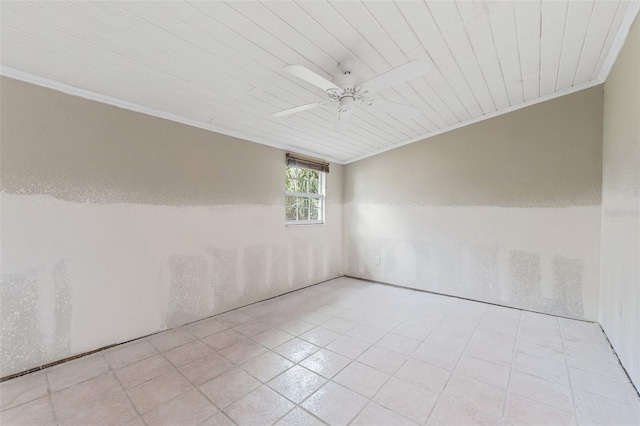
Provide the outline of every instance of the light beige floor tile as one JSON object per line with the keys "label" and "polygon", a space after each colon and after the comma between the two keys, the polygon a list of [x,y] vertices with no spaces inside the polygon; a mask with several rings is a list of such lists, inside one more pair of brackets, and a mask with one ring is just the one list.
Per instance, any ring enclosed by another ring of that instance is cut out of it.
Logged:
{"label": "light beige floor tile", "polygon": [[144,420],[148,426],[167,425],[167,426],[176,425],[196,425],[208,419],[220,411],[210,402],[196,389],[193,389],[143,415]]}
{"label": "light beige floor tile", "polygon": [[614,400],[579,391],[574,391],[574,397],[576,412],[581,424],[593,424],[622,426],[623,425],[640,425],[640,404],[624,404]]}
{"label": "light beige floor tile", "polygon": [[141,418],[140,417],[136,417],[132,419],[124,423],[123,422],[123,426],[145,426],[145,424]]}
{"label": "light beige floor tile", "polygon": [[141,340],[114,347],[104,351],[104,357],[114,370],[150,357],[159,353],[147,340]]}
{"label": "light beige floor tile", "polygon": [[507,401],[504,418],[505,422],[515,425],[555,425],[559,426],[570,425],[577,425],[576,420],[573,414],[529,400],[513,394],[510,394]]}
{"label": "light beige floor tile", "polygon": [[578,369],[570,368],[570,376],[572,389],[593,394],[618,401],[619,402],[630,404],[636,403],[637,397],[633,388],[628,380],[619,380],[613,379],[597,374]]}
{"label": "light beige floor tile", "polygon": [[214,378],[234,368],[234,364],[223,357],[213,352],[212,354],[194,361],[180,368],[180,370],[184,375],[195,387],[205,383]]}
{"label": "light beige floor tile", "polygon": [[410,359],[396,372],[395,376],[399,378],[428,390],[434,393],[439,394],[444,388],[451,373],[450,371],[415,359]]}
{"label": "light beige floor tile", "polygon": [[301,402],[325,383],[326,379],[317,374],[299,366],[293,367],[267,383],[270,387],[297,404]]}
{"label": "light beige floor tile", "polygon": [[501,416],[506,395],[505,391],[475,380],[454,374],[450,379],[445,389],[442,394],[442,397],[448,398],[458,403],[469,407],[493,417],[499,417]]}
{"label": "light beige floor tile", "polygon": [[3,425],[29,426],[38,425],[52,425],[56,424],[53,410],[47,396],[31,401],[7,410],[0,413],[0,423]]}
{"label": "light beige floor tile", "polygon": [[192,388],[191,384],[177,371],[173,371],[161,376],[160,376],[128,390],[129,397],[140,414],[143,414],[162,405],[176,397],[186,392]]}
{"label": "light beige floor tile", "polygon": [[375,403],[369,403],[356,418],[351,424],[353,426],[413,426],[417,424],[404,417]]}
{"label": "light beige floor tile", "polygon": [[333,318],[333,316],[314,311],[310,311],[299,315],[298,319],[312,324],[317,326]]}
{"label": "light beige floor tile", "polygon": [[419,424],[425,423],[437,399],[437,394],[436,394],[394,377],[389,380],[375,396],[374,401],[383,406]]}
{"label": "light beige floor tile", "polygon": [[463,375],[502,389],[507,389],[511,370],[507,367],[464,355],[460,358],[459,362],[454,371],[455,373]]}
{"label": "light beige floor tile", "polygon": [[433,328],[422,326],[414,325],[406,323],[402,323],[393,330],[392,329],[392,333],[398,335],[422,342],[431,332]]}
{"label": "light beige floor tile", "polygon": [[552,349],[542,345],[538,345],[534,343],[522,340],[518,342],[517,349],[517,353],[519,353],[544,359],[550,362],[553,362],[559,364],[565,364],[565,356],[563,352]]}
{"label": "light beige floor tile", "polygon": [[187,331],[194,335],[196,337],[201,339],[210,335],[216,333],[220,332],[228,328],[228,325],[222,323],[213,318],[209,318],[202,321],[200,321],[187,327]]}
{"label": "light beige floor tile", "polygon": [[71,386],[106,373],[109,369],[109,365],[100,352],[99,353],[72,360],[46,370],[50,388],[54,392]]}
{"label": "light beige floor tile", "polygon": [[426,343],[422,343],[411,356],[413,358],[449,370],[453,370],[457,364],[460,354],[456,352],[451,351]]}
{"label": "light beige floor tile", "polygon": [[292,319],[292,315],[288,313],[283,312],[276,310],[279,308],[274,304],[273,308],[271,311],[264,314],[260,316],[255,318],[255,320],[268,324],[272,327],[278,326]]}
{"label": "light beige floor tile", "polygon": [[215,350],[221,350],[225,348],[233,345],[241,341],[246,339],[246,337],[239,333],[231,329],[228,329],[221,332],[213,334],[202,339],[203,342]]}
{"label": "light beige floor tile", "polygon": [[313,329],[306,332],[299,336],[300,338],[305,340],[318,346],[325,346],[339,338],[341,335],[333,331],[321,327],[317,327]]}
{"label": "light beige floor tile", "polygon": [[615,356],[610,346],[603,340],[598,342],[590,341],[576,341],[565,339],[564,344],[565,350],[569,351],[586,353],[592,356],[600,357],[604,359],[611,359]]}
{"label": "light beige floor tile", "polygon": [[334,381],[368,398],[372,398],[375,394],[389,378],[389,375],[366,365],[357,362],[353,362],[333,378]]}
{"label": "light beige floor tile", "polygon": [[590,356],[589,354],[567,351],[566,354],[566,361],[568,366],[579,369],[606,376],[610,378],[621,380],[626,379],[626,375],[623,370],[617,358],[606,359]]}
{"label": "light beige floor tile", "polygon": [[420,344],[418,341],[402,336],[390,333],[378,342],[376,343],[375,347],[395,352],[408,357],[415,351]]}
{"label": "light beige floor tile", "polygon": [[272,329],[258,335],[252,338],[257,342],[261,344],[261,345],[273,350],[276,347],[294,338],[294,336],[284,331],[277,329]]}
{"label": "light beige floor tile", "polygon": [[211,401],[219,408],[224,408],[250,392],[260,387],[261,383],[250,375],[239,368],[235,368],[198,387],[207,397]]}
{"label": "light beige floor tile", "polygon": [[268,350],[257,343],[250,340],[243,340],[235,344],[220,351],[219,353],[235,364],[239,365],[266,352]]}
{"label": "light beige floor tile", "polygon": [[275,348],[274,351],[295,363],[299,362],[321,349],[322,348],[299,338],[295,338]]}
{"label": "light beige floor tile", "polygon": [[500,426],[501,424],[499,417],[494,418],[470,408],[450,399],[442,398],[438,403],[430,417],[427,426],[450,426],[454,425],[477,426]]}
{"label": "light beige floor tile", "polygon": [[267,352],[242,364],[241,368],[264,383],[285,371],[294,365],[292,362],[281,356],[273,352]]}
{"label": "light beige floor tile", "polygon": [[252,320],[232,328],[239,333],[245,336],[250,337],[257,335],[274,327],[267,323],[257,320]]}
{"label": "light beige floor tile", "polygon": [[173,330],[169,330],[161,333],[149,339],[150,343],[160,351],[164,352],[179,346],[181,346],[196,339],[194,336],[183,329],[177,329]]}
{"label": "light beige floor tile", "polygon": [[51,397],[56,415],[57,419],[64,419],[72,416],[78,407],[94,403],[120,392],[122,389],[119,383],[113,374],[105,374],[64,389],[60,391],[52,393]]}
{"label": "light beige floor tile", "polygon": [[468,341],[468,339],[462,338],[448,334],[440,332],[436,330],[429,335],[425,340],[426,343],[433,345],[452,351],[459,353],[463,352]]}
{"label": "light beige floor tile", "polygon": [[351,360],[343,356],[325,349],[322,349],[310,356],[300,363],[300,365],[329,379],[335,375],[347,365],[348,365]]}
{"label": "light beige floor tile", "polygon": [[136,386],[142,383],[169,372],[175,369],[173,365],[166,360],[162,355],[156,355],[114,371],[123,387],[126,389]]}
{"label": "light beige floor tile", "polygon": [[337,384],[332,382],[328,382],[302,404],[304,408],[325,422],[331,425],[346,425],[358,414],[367,403],[367,399],[356,393]]}
{"label": "light beige floor tile", "polygon": [[368,350],[357,359],[360,362],[389,374],[394,374],[407,359],[406,357],[395,352],[373,347]]}
{"label": "light beige floor tile", "polygon": [[346,320],[342,318],[337,317],[323,323],[322,327],[329,330],[334,331],[341,334],[345,334],[349,332],[359,325],[355,322]]}
{"label": "light beige floor tile", "polygon": [[512,364],[514,356],[513,350],[483,344],[480,342],[470,342],[468,346],[465,349],[464,354],[470,356],[487,361],[506,366],[510,368]]}
{"label": "light beige floor tile", "polygon": [[563,351],[563,346],[562,339],[559,331],[552,329],[547,329],[539,327],[537,324],[528,324],[525,322],[521,323],[518,340],[524,340],[538,345],[545,346],[556,351]]}
{"label": "light beige floor tile", "polygon": [[304,410],[300,408],[295,408],[282,419],[275,424],[278,426],[321,426],[325,424]]}
{"label": "light beige floor tile", "polygon": [[499,333],[495,330],[477,329],[471,338],[471,342],[488,345],[505,349],[513,352],[515,347],[515,336]]}
{"label": "light beige floor tile", "polygon": [[123,424],[135,420],[138,416],[126,394],[122,391],[119,392],[97,401],[84,405],[76,406],[74,410],[69,412],[69,415],[65,417],[58,416],[59,425],[79,425],[77,426],[93,425]]}
{"label": "light beige floor tile", "polygon": [[283,416],[289,411],[294,408],[293,404],[265,385],[238,400],[225,409],[225,413],[235,422],[240,425],[254,426],[261,426],[273,423]]}
{"label": "light beige floor tile", "polygon": [[384,337],[387,333],[386,331],[373,327],[369,326],[359,325],[359,326],[350,331],[348,335],[356,338],[370,344],[374,344]]}
{"label": "light beige floor tile", "polygon": [[547,361],[544,359],[518,353],[514,363],[514,369],[518,370],[525,373],[561,384],[569,385],[568,373],[566,366]]}
{"label": "light beige floor tile", "polygon": [[298,319],[292,319],[277,326],[279,329],[284,331],[295,336],[298,336],[314,328],[315,326],[314,324]]}
{"label": "light beige floor tile", "polygon": [[37,372],[0,383],[0,398],[2,411],[39,398],[47,394],[48,388],[46,374],[42,372]]}
{"label": "light beige floor tile", "polygon": [[201,426],[235,426],[235,423],[228,418],[223,412],[219,412],[203,422],[198,425]]}
{"label": "light beige floor tile", "polygon": [[355,359],[359,356],[370,347],[370,344],[362,341],[350,336],[342,336],[333,342],[326,346],[326,348],[332,351],[347,357],[351,359]]}
{"label": "light beige floor tile", "polygon": [[511,372],[510,392],[541,403],[569,412],[573,412],[573,402],[570,387],[536,377],[528,374],[517,371]]}
{"label": "light beige floor tile", "polygon": [[210,347],[198,340],[197,340],[170,350],[164,353],[164,356],[177,367],[183,366],[198,359],[202,358],[213,353]]}
{"label": "light beige floor tile", "polygon": [[248,321],[252,320],[253,318],[251,315],[238,309],[221,314],[214,317],[216,320],[221,322],[231,327],[234,327]]}

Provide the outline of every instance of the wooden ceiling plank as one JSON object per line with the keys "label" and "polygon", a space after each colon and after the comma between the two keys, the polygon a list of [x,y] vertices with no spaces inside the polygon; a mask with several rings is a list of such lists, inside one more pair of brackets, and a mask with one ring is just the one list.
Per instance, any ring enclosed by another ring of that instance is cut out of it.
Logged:
{"label": "wooden ceiling plank", "polygon": [[482,109],[483,114],[494,112],[496,110],[496,106],[483,73],[480,68],[479,63],[462,22],[457,8],[455,2],[436,2],[430,4],[429,8],[436,22],[438,22],[444,39],[475,97]]}
{"label": "wooden ceiling plank", "polygon": [[522,76],[522,81],[525,101],[534,99],[540,96],[540,59],[541,37],[540,31],[541,15],[541,3],[536,1],[525,1],[514,3],[514,6],[518,38]]}
{"label": "wooden ceiling plank", "polygon": [[517,29],[515,23],[515,16],[512,2],[489,1],[491,2],[485,2],[489,15],[489,20],[504,79],[511,106],[524,102],[524,98],[520,60],[520,55],[517,42],[518,38]]}
{"label": "wooden ceiling plank", "polygon": [[564,40],[563,51],[561,58],[556,86],[556,91],[568,88],[572,86],[577,69],[580,57],[583,50],[589,26],[595,5],[595,1],[575,1],[569,3],[567,22],[567,27]]}
{"label": "wooden ceiling plank", "polygon": [[556,2],[552,0],[544,0],[542,3],[541,28],[541,40],[540,95],[543,96],[555,92],[563,43],[567,14],[569,2]]}
{"label": "wooden ceiling plank", "polygon": [[502,109],[510,106],[510,102],[497,52],[493,40],[488,15],[486,10],[483,4],[467,1],[462,1],[458,0],[456,3],[465,27],[466,32],[471,43],[476,57],[497,109]]}
{"label": "wooden ceiling plank", "polygon": [[600,53],[596,64],[591,76],[591,80],[598,78],[605,61],[617,37],[620,27],[632,5],[630,1],[621,1],[618,10],[617,10],[603,46]]}

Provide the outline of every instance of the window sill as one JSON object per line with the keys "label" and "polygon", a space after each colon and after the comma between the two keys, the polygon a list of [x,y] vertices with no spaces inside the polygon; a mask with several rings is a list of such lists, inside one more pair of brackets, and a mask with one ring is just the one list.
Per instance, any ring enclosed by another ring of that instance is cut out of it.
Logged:
{"label": "window sill", "polygon": [[326,223],[322,221],[315,221],[311,222],[303,221],[297,221],[295,222],[285,222],[285,227],[293,227],[308,226],[312,226],[323,225]]}

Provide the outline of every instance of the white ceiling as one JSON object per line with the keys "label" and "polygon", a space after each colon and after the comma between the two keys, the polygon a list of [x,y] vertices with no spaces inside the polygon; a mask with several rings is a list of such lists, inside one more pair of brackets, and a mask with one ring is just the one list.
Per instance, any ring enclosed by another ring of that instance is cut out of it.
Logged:
{"label": "white ceiling", "polygon": [[[142,2],[2,1],[2,74],[112,104],[258,142],[345,163],[547,99],[599,84],[606,78],[640,6],[638,1],[395,1],[316,1]],[[385,113],[356,110],[347,132],[333,132],[335,104],[284,118],[272,118],[271,112],[320,100],[324,93],[281,70],[285,65],[300,64],[329,79],[339,74],[338,62],[345,57],[356,58],[356,74],[365,80],[417,58],[428,62],[431,70],[426,75],[378,93],[378,97],[422,109],[418,118],[399,120]]]}

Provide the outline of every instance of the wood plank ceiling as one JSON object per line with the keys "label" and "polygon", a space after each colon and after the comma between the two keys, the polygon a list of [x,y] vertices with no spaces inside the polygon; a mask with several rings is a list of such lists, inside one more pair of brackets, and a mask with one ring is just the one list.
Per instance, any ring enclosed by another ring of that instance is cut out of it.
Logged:
{"label": "wood plank ceiling", "polygon": [[[262,143],[345,163],[531,104],[604,82],[640,6],[638,1],[271,1],[185,2],[133,1],[110,2],[42,1],[2,1],[1,74],[108,103]],[[364,81],[417,58],[429,62],[429,73],[377,93],[376,97],[421,108],[423,114],[411,119],[363,109],[354,111],[349,129],[339,134],[334,131],[335,104],[281,118],[270,117],[271,112],[321,100],[324,92],[282,71],[285,65],[301,64],[330,80],[339,74],[338,62],[347,56],[356,59],[355,73]]]}

